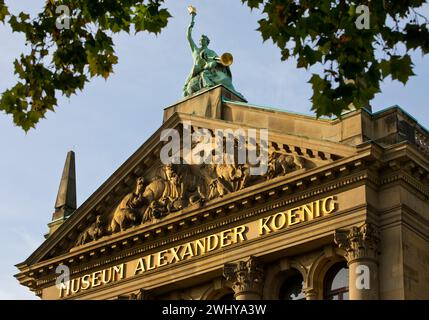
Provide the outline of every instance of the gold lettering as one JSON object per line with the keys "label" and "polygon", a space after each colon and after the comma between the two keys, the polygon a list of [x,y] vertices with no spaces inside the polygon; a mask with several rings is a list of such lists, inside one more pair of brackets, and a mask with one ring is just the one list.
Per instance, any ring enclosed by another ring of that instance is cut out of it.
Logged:
{"label": "gold lettering", "polygon": [[89,274],[82,276],[82,283],[81,290],[85,290],[89,288],[91,286],[90,279],[89,281],[90,276]]}
{"label": "gold lettering", "polygon": [[268,216],[270,217],[262,218],[259,221],[259,235],[264,235],[272,232],[272,231],[268,225],[269,224],[267,224],[272,216]]}
{"label": "gold lettering", "polygon": [[[202,238],[204,239],[199,239],[194,242],[195,246],[195,255],[201,255],[206,253],[206,238]],[[199,250],[201,251],[198,251]]]}
{"label": "gold lettering", "polygon": [[64,292],[62,291],[66,290],[65,295],[66,296],[68,296],[70,293],[70,281],[66,281],[61,283],[60,284],[60,298],[63,298],[64,296]]}
{"label": "gold lettering", "polygon": [[[77,293],[80,289],[80,283],[81,279],[79,278],[71,280],[71,292],[72,294]],[[75,287],[75,283],[77,284]]]}
{"label": "gold lettering", "polygon": [[[121,265],[115,266],[113,267],[115,274],[115,275],[119,275],[119,279],[123,279],[124,277],[124,264],[119,264]],[[114,281],[118,280],[118,278],[117,277],[113,277]]]}
{"label": "gold lettering", "polygon": [[134,275],[136,275],[142,272],[145,272],[146,271],[145,262],[143,258],[140,258],[138,261],[137,266],[134,272]]}
{"label": "gold lettering", "polygon": [[231,233],[231,230],[225,230],[220,233],[220,248],[228,246],[232,244],[229,233]]}
{"label": "gold lettering", "polygon": [[[298,210],[301,208],[293,208],[295,209],[288,210],[288,226],[291,226],[301,222],[300,218],[301,212]],[[300,216],[297,216],[298,215]]]}
{"label": "gold lettering", "polygon": [[[108,282],[112,281],[112,269],[110,268],[108,269],[106,269],[102,270],[102,283],[105,284],[110,283]],[[106,273],[109,276],[107,277],[106,278]]]}
{"label": "gold lettering", "polygon": [[[96,287],[102,284],[101,283],[101,282],[99,278],[98,277],[100,274],[101,276],[101,271],[97,271],[93,273],[92,274],[92,287]],[[96,282],[97,281],[99,282]]]}
{"label": "gold lettering", "polygon": [[[113,281],[124,278],[124,268],[125,264],[124,263],[117,266],[97,271],[72,280],[65,283],[61,284],[60,288],[60,298],[73,294],[77,293],[80,291],[85,290],[109,283]],[[136,274],[141,270],[145,270],[144,266],[143,259],[139,259],[139,261],[135,273]]]}
{"label": "gold lettering", "polygon": [[233,243],[236,243],[241,242],[246,240],[245,235],[242,234],[248,231],[248,227],[246,226],[240,226],[233,229],[234,231]]}
{"label": "gold lettering", "polygon": [[330,196],[322,200],[322,211],[323,215],[332,213],[335,209],[335,198],[334,196]]}
{"label": "gold lettering", "polygon": [[314,202],[310,203],[312,204],[306,204],[302,206],[302,217],[303,221],[310,221],[314,219]]}
{"label": "gold lettering", "polygon": [[169,250],[163,250],[165,251],[158,252],[157,257],[158,257],[157,262],[157,266],[159,267],[164,266],[168,264],[167,257],[164,255],[169,252],[167,251]]}
{"label": "gold lettering", "polygon": [[272,219],[272,226],[275,231],[276,231],[285,227],[286,223],[286,218],[284,212],[280,212],[282,213],[275,214]]}
{"label": "gold lettering", "polygon": [[153,258],[153,254],[151,254],[147,256],[148,263],[147,264],[147,271],[152,270],[156,268],[155,262]]}
{"label": "gold lettering", "polygon": [[178,255],[178,251],[180,250],[180,246],[176,246],[178,247],[171,248],[170,250],[173,255],[171,261],[170,259],[170,263],[172,263],[180,261],[180,257]]}
{"label": "gold lettering", "polygon": [[194,255],[191,243],[187,243],[184,247],[185,249],[183,250],[182,259],[184,260],[186,256],[193,257]]}
{"label": "gold lettering", "polygon": [[320,201],[318,200],[314,202],[313,201],[314,207],[313,207],[314,209],[314,217],[319,217],[320,215]]}
{"label": "gold lettering", "polygon": [[[210,235],[207,239],[207,252],[213,251],[214,250],[218,248],[219,240],[218,235]],[[216,241],[212,242],[212,239]]]}

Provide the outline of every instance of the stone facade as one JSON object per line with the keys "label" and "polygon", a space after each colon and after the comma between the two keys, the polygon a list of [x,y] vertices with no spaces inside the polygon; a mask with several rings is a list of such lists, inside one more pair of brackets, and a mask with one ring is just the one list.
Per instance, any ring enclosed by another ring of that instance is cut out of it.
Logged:
{"label": "stone facade", "polygon": [[[252,106],[219,85],[164,109],[163,124],[91,197],[53,229],[44,243],[29,257],[17,266],[20,272],[15,277],[42,299],[144,299],[280,299],[284,291],[283,283],[296,274],[302,278],[302,295],[309,300],[326,298],[326,280],[333,266],[339,263],[347,264],[349,275],[348,295],[350,299],[429,299],[429,161],[428,132],[400,108],[394,107],[375,113],[359,110],[346,113],[342,119],[327,120],[266,108]],[[250,179],[244,166],[198,167],[193,171],[161,166],[159,156],[163,143],[160,138],[163,129],[183,127],[184,123],[192,123],[192,132],[202,127],[209,130],[246,128],[269,129],[268,148],[271,153],[269,174],[259,179]],[[58,266],[68,266],[71,282],[62,288],[56,285]]]}

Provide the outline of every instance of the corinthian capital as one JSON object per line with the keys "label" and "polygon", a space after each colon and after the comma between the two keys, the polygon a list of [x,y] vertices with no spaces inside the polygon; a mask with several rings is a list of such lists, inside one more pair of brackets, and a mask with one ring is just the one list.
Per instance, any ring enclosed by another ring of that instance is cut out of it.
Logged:
{"label": "corinthian capital", "polygon": [[236,296],[242,294],[250,293],[251,294],[262,295],[263,281],[264,274],[262,265],[259,263],[255,257],[251,256],[247,261],[240,261],[237,263],[229,263],[224,265],[224,269],[223,274],[225,278],[233,284],[232,288]]}
{"label": "corinthian capital", "polygon": [[359,227],[353,227],[349,230],[338,230],[335,232],[334,239],[335,243],[346,251],[345,257],[349,263],[358,259],[377,259],[378,251],[379,235],[378,228],[374,224],[366,223]]}

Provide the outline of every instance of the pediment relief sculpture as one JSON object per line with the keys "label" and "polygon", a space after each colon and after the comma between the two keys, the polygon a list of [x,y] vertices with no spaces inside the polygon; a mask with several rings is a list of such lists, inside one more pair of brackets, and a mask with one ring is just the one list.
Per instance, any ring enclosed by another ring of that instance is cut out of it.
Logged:
{"label": "pediment relief sculpture", "polygon": [[99,215],[93,223],[79,235],[75,245],[80,245],[97,240],[104,236],[113,234],[157,219],[161,219],[173,213],[195,204],[202,206],[209,201],[241,190],[247,187],[267,180],[286,175],[297,170],[313,167],[313,163],[309,160],[296,155],[282,153],[270,150],[269,154],[266,174],[262,176],[251,176],[248,164],[216,164],[184,165],[169,164],[160,166],[153,178],[142,176],[136,179],[133,190],[122,197],[112,210],[103,216]]}
{"label": "pediment relief sculpture", "polygon": [[96,220],[95,222],[90,225],[87,229],[79,235],[76,245],[80,245],[84,244],[88,242],[97,240],[105,234],[104,227],[101,215],[97,215]]}
{"label": "pediment relief sculpture", "polygon": [[274,152],[270,152],[268,160],[268,168],[267,173],[265,176],[267,180],[272,179],[280,175],[285,175],[290,172],[299,169],[303,169],[305,165],[305,158],[297,156]]}

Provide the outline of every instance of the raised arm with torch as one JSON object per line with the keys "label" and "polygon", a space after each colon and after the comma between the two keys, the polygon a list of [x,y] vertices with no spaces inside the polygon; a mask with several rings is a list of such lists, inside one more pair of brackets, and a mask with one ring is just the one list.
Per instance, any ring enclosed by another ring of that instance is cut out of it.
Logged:
{"label": "raised arm with torch", "polygon": [[196,8],[192,6],[188,6],[188,11],[191,16],[191,21],[187,31],[187,37],[192,53],[194,63],[193,64],[192,70],[187,79],[183,90],[183,94],[185,97],[193,94],[203,89],[212,87],[221,84],[231,91],[239,97],[245,100],[241,94],[235,90],[232,84],[232,76],[229,66],[233,63],[233,58],[230,53],[226,53],[219,57],[214,51],[209,49],[208,47],[210,40],[206,35],[202,35],[199,43],[201,47],[197,46],[192,37],[192,33],[195,22],[195,17],[197,13]]}

